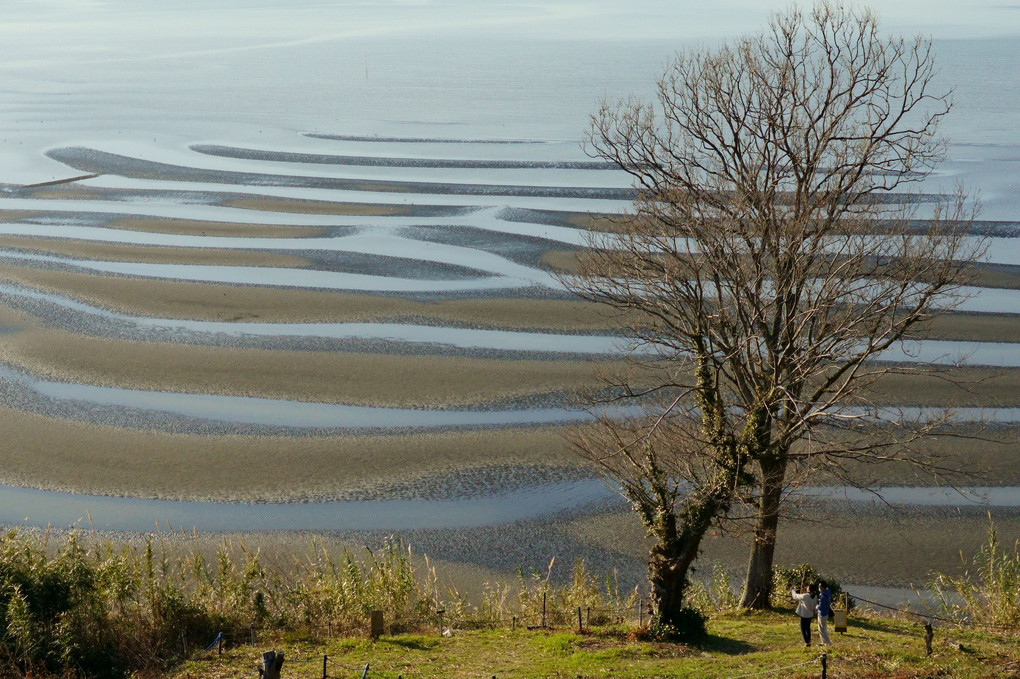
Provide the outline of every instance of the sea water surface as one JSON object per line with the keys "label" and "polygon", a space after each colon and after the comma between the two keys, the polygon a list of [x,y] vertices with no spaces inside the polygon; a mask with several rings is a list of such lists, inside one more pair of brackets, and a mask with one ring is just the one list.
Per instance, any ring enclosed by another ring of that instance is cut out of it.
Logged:
{"label": "sea water surface", "polygon": [[[787,2],[636,0],[625,5],[609,0],[354,2],[203,0],[9,0],[0,27],[0,208],[34,210],[39,202],[5,197],[7,188],[84,176],[84,172],[54,159],[54,150],[80,148],[201,172],[246,173],[253,163],[202,151],[220,145],[264,154],[254,174],[294,179],[422,182],[434,184],[396,193],[191,180],[173,181],[106,174],[79,182],[85,188],[127,192],[120,200],[47,201],[54,225],[6,224],[6,232],[102,238],[86,224],[73,228],[84,212],[363,229],[340,239],[276,241],[276,248],[332,250],[398,256],[460,266],[470,261],[479,275],[439,280],[348,273],[98,262],[26,252],[0,252],[0,259],[126,275],[248,283],[254,278],[283,285],[362,290],[457,292],[555,286],[547,273],[496,254],[416,241],[396,232],[372,232],[372,219],[270,213],[201,203],[217,192],[405,204],[462,206],[466,215],[385,222],[398,228],[456,226],[579,245],[578,231],[524,220],[508,226],[505,210],[542,209],[618,212],[627,202],[598,195],[508,195],[451,193],[444,185],[571,187],[617,190],[628,185],[622,173],[540,165],[589,162],[581,143],[589,115],[602,99],[654,96],[654,81],[676,50],[706,45],[758,27]],[[998,229],[992,259],[1004,267],[1016,266],[1020,216],[1020,7],[1009,3],[894,0],[877,7],[885,28],[898,33],[933,35],[940,68],[938,86],[954,90],[954,110],[944,123],[948,157],[921,189],[940,193],[961,183],[982,196],[982,220]],[[423,513],[448,526],[463,514],[483,522],[513,521],[517,506],[538,514],[563,510],[554,497],[564,489],[537,485],[531,496],[507,495],[492,515],[452,505],[336,505],[314,519],[309,507],[194,505],[174,523],[237,528],[257,522],[283,527],[411,525]],[[139,518],[133,525],[146,528],[167,508],[142,500],[81,498],[5,489],[9,521],[22,505],[35,522],[67,523],[80,518],[82,506]],[[1016,345],[976,346],[931,343],[915,349],[924,359],[1016,365]],[[1017,291],[980,289],[964,308],[978,313],[1019,313]],[[283,161],[283,153],[395,159],[382,166]],[[506,346],[516,337],[463,332],[425,340]],[[57,397],[109,402],[111,393],[38,382]],[[166,240],[150,234],[129,237],[150,245],[231,247],[231,242]],[[385,333],[388,329],[300,327],[297,332]],[[196,332],[266,332],[240,325],[191,327]],[[611,338],[591,338],[585,351],[600,351]],[[465,167],[474,161],[499,162],[492,168]],[[117,392],[127,402],[138,395]]]}

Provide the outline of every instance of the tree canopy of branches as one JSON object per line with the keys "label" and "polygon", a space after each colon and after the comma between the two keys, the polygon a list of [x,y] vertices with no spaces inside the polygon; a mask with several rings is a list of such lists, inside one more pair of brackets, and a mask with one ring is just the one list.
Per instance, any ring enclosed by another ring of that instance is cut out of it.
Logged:
{"label": "tree canopy of branches", "polygon": [[933,91],[934,61],[929,40],[884,37],[872,12],[826,3],[775,15],[765,30],[714,49],[679,53],[658,82],[657,101],[604,102],[591,119],[588,152],[613,162],[632,176],[638,193],[633,210],[607,230],[592,233],[577,270],[563,280],[576,294],[614,309],[642,354],[628,374],[615,377],[607,398],[637,398],[648,408],[645,417],[606,417],[573,440],[578,449],[618,480],[656,542],[649,565],[658,620],[669,623],[679,615],[690,566],[708,529],[738,502],[749,510],[753,540],[742,606],[768,606],[775,539],[781,505],[792,470],[819,464],[838,471],[847,460],[935,463],[904,443],[930,432],[933,422],[872,428],[882,434],[864,441],[853,435],[862,419],[882,417],[867,391],[883,374],[904,368],[874,359],[916,334],[937,314],[958,303],[972,261],[982,255],[982,240],[968,236],[975,209],[965,193],[926,195],[915,190],[945,154],[936,128],[951,108],[950,93]]}

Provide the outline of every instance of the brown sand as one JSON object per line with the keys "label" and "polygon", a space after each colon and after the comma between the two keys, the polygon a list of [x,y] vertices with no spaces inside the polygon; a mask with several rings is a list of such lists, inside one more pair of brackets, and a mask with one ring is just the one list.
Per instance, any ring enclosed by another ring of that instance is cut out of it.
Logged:
{"label": "brown sand", "polygon": [[[1020,274],[996,269],[978,267],[974,271],[974,279],[967,284],[982,287],[1020,289]],[[578,271],[581,254],[578,250],[549,250],[542,255],[541,260],[542,265],[556,272],[567,274],[572,274]]]}
{"label": "brown sand", "polygon": [[36,211],[16,210],[0,210],[0,222],[8,223],[21,221],[39,215],[40,213]]}
{"label": "brown sand", "polygon": [[324,499],[363,494],[392,484],[417,482],[439,473],[497,465],[517,464],[559,467],[578,464],[557,428],[510,429],[381,436],[300,437],[206,436],[140,431],[53,418],[0,407],[0,436],[5,442],[0,455],[0,482],[59,490],[118,495],[136,495],[177,499],[207,499],[253,501],[291,501],[297,499]]}
{"label": "brown sand", "polygon": [[0,278],[51,291],[109,309],[137,315],[202,320],[236,320],[275,322],[381,321],[408,319],[432,319],[441,322],[496,328],[517,328],[579,331],[604,329],[608,322],[592,305],[582,302],[549,300],[471,299],[436,302],[419,302],[390,297],[329,292],[108,277],[14,266],[0,266]]}
{"label": "brown sand", "polygon": [[258,198],[234,199],[224,201],[221,205],[243,209],[286,213],[357,216],[409,216],[415,214],[417,210],[414,205],[401,205],[335,202],[331,201],[306,200],[256,197]]}
{"label": "brown sand", "polygon": [[255,250],[194,248],[132,245],[23,237],[0,236],[0,248],[18,248],[90,260],[192,265],[208,265],[301,268],[309,266],[308,259],[294,255]]}
{"label": "brown sand", "polygon": [[[382,436],[282,437],[180,435],[96,425],[0,408],[0,481],[56,489],[190,499],[285,500],[340,497],[392,490],[395,484],[428,483],[438,474],[501,464],[564,467],[578,464],[557,427]],[[0,308],[0,326],[21,331],[5,336],[0,356],[39,373],[101,384],[394,405],[462,404],[575,386],[590,376],[590,367],[580,362],[498,361],[437,357],[234,350],[83,338],[43,328],[29,316]],[[112,309],[144,315],[217,320],[309,321],[424,319],[492,327],[577,330],[612,327],[590,304],[533,300],[471,300],[425,303],[375,296],[116,278],[5,266],[0,276]],[[959,568],[959,552],[972,553],[984,538],[985,520],[973,513],[953,517],[946,511],[906,510],[865,515],[826,510],[809,515],[813,522],[782,523],[777,558],[778,563],[811,562],[825,572],[857,582],[893,583],[922,582],[927,571]],[[878,395],[884,400],[909,403],[1016,404],[1020,371],[972,369],[956,373],[977,384],[975,395],[948,384],[899,377],[885,383]],[[273,262],[272,266],[301,266],[300,259],[277,255],[87,244],[66,245],[32,239],[6,239],[7,244],[82,257],[204,263]],[[643,532],[633,513],[622,511],[602,516],[551,522],[540,530],[566,536],[594,550],[640,560],[646,556]],[[1015,454],[1016,428],[1003,432],[1013,443],[995,445],[971,438],[944,440],[931,445],[945,454],[947,463],[987,471],[989,484],[1020,485],[1020,460]],[[325,233],[319,228],[122,218],[112,228],[213,235],[310,236]],[[414,206],[355,204],[253,197],[226,201],[224,205],[252,210],[345,215],[415,215]],[[949,315],[935,323],[935,337],[1016,341],[1016,317]],[[716,561],[738,568],[746,557],[746,543],[733,538],[707,541],[701,567]],[[34,191],[35,198],[100,199],[109,192],[88,187],[54,186]],[[926,483],[905,466],[869,468],[877,483]],[[509,573],[515,564],[461,563],[461,570],[473,577]],[[1020,276],[983,270],[978,284],[1020,288]],[[545,256],[546,266],[569,271],[576,255],[557,251]],[[1004,535],[1017,535],[1020,520],[1009,516],[998,519]],[[577,213],[563,215],[564,222],[583,227],[592,220]],[[0,220],[21,220],[34,213],[6,210]],[[403,187],[367,182],[365,187],[391,191]],[[611,230],[614,224],[602,218],[594,228]],[[498,540],[484,550],[498,555]]]}
{"label": "brown sand", "polygon": [[[301,400],[412,407],[461,406],[598,385],[597,370],[611,371],[623,365],[611,362],[552,360],[507,360],[425,355],[393,355],[307,351],[271,351],[94,338],[38,327],[28,330],[30,322],[23,313],[17,326],[27,329],[6,336],[0,347],[0,359],[51,379],[151,390],[227,394]],[[1020,396],[1020,369],[976,368],[947,368],[935,378],[924,375],[889,374],[872,389],[877,403],[912,405],[999,406],[1016,405]]]}
{"label": "brown sand", "polygon": [[305,238],[323,236],[330,230],[324,227],[252,224],[248,223],[218,222],[178,219],[156,218],[120,218],[109,221],[106,228],[155,233],[162,233],[204,236],[233,237],[284,238]]}
{"label": "brown sand", "polygon": [[439,356],[409,356],[324,352],[272,351],[112,340],[83,337],[50,330],[30,330],[8,335],[0,346],[0,359],[45,377],[66,381],[150,390],[221,394],[367,405],[410,407],[466,406],[503,399],[572,389],[595,383],[592,365],[583,361],[517,361]]}
{"label": "brown sand", "polygon": [[[922,509],[902,508],[879,514],[833,509],[804,514],[799,520],[787,519],[780,523],[775,564],[789,566],[810,563],[824,573],[846,582],[891,586],[925,586],[932,571],[960,574],[964,568],[964,559],[970,559],[986,539],[988,519],[982,512],[957,513],[950,509],[933,512]],[[586,518],[562,526],[569,536],[585,544],[638,559],[647,559],[647,544],[642,538],[643,532],[635,513],[622,511],[612,514]],[[738,537],[708,537],[699,560],[701,574],[715,561],[742,574],[748,555],[747,535]],[[992,511],[1001,536],[1020,535],[1020,518],[1010,512]]]}

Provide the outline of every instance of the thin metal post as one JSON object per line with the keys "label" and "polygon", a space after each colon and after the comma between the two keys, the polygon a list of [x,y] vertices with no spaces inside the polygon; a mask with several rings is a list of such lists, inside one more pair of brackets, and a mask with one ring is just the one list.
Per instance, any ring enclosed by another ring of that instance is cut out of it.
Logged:
{"label": "thin metal post", "polygon": [[583,632],[582,610],[580,606],[577,608],[578,630],[579,635]]}
{"label": "thin metal post", "polygon": [[543,591],[542,619],[542,626],[543,628],[547,627],[547,593]]}
{"label": "thin metal post", "polygon": [[327,666],[328,656],[324,654],[323,656],[322,679],[327,679]]}
{"label": "thin metal post", "polygon": [[821,665],[821,679],[827,679],[827,653],[823,652],[820,657]]}

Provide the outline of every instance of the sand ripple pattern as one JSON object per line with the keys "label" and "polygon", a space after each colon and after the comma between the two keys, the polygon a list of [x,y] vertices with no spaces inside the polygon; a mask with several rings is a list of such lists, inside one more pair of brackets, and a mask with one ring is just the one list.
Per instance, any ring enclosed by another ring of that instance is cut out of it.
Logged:
{"label": "sand ripple pattern", "polygon": [[[0,262],[9,272],[27,271],[102,279],[192,284],[351,295],[369,304],[395,298],[427,304],[470,301],[570,303],[545,258],[549,252],[576,250],[584,241],[581,229],[588,214],[621,212],[633,196],[625,174],[602,162],[578,158],[561,144],[529,140],[437,140],[305,135],[290,149],[264,149],[209,142],[175,149],[111,143],[101,148],[79,146],[50,149],[46,155],[68,167],[68,180],[23,187],[3,187]],[[15,279],[0,287],[0,294],[9,308],[28,312],[47,328],[70,333],[186,346],[198,344],[266,349],[285,362],[287,351],[327,351],[549,360],[612,355],[627,348],[620,339],[593,331],[551,330],[547,327],[483,327],[437,318],[388,318],[383,322],[236,322],[170,316],[151,306],[143,313],[128,313],[77,297],[74,290],[48,290],[10,272]],[[886,360],[952,363],[971,358],[974,365],[1020,366],[1018,344],[935,342],[892,353]],[[459,426],[442,402],[411,419],[405,410],[323,403],[322,414],[340,406],[351,409],[330,428],[327,415],[315,425],[327,429],[359,429],[357,412],[365,413],[364,428]],[[150,413],[141,427],[157,426],[162,412],[175,429],[205,431],[203,421],[231,419],[182,404],[197,396],[171,391],[132,405]],[[476,426],[518,425],[557,420],[548,413],[556,394],[534,394],[546,411],[520,410],[529,400],[497,398],[475,410],[489,412]],[[1020,306],[1016,289],[976,289],[962,309],[974,313],[1014,313]],[[1008,277],[1020,272],[1020,240],[999,236],[995,264]],[[104,397],[85,395],[98,387],[66,381],[65,395],[75,390],[74,402],[103,403]],[[248,265],[235,261],[242,253],[291,259]],[[54,393],[39,411],[60,414],[61,397]],[[287,408],[280,408],[274,426],[288,427]],[[109,401],[92,417],[123,425],[107,415]],[[10,364],[11,374],[32,375],[32,368]],[[235,417],[240,433],[252,418]],[[562,403],[554,411],[570,412]]]}

